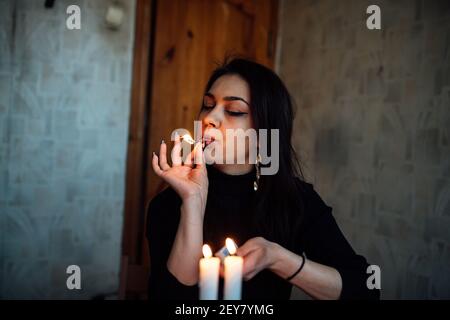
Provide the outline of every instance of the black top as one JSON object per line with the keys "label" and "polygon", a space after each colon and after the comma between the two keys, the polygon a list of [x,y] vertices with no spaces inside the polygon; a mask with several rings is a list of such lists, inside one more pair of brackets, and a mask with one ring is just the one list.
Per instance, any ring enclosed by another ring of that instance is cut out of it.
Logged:
{"label": "black top", "polygon": [[[299,255],[304,251],[308,259],[334,268],[340,273],[343,285],[340,299],[378,299],[380,295],[379,290],[369,290],[366,285],[368,275],[366,271],[368,264],[364,257],[356,254],[345,238],[332,215],[332,208],[326,205],[310,184],[300,181],[303,185],[303,191],[298,190],[305,206],[305,215],[302,221],[302,234],[298,236],[299,241],[293,251]],[[260,235],[253,228],[248,214],[253,206],[255,192],[253,188],[255,172],[234,176],[223,173],[212,166],[207,165],[209,184],[208,196],[204,220],[204,243],[208,243],[214,252],[223,247],[226,237],[231,237],[239,246],[249,239]],[[186,286],[180,283],[168,270],[166,265],[177,230],[180,216],[181,199],[172,188],[167,188],[155,197],[148,206],[147,231],[151,261],[151,274],[149,280],[149,299],[198,299],[198,286]],[[286,300],[290,297],[292,285],[269,270],[263,270],[252,279],[243,282],[242,299],[265,299]],[[223,291],[219,290],[219,299]],[[223,285],[222,278],[220,284],[221,289]]]}

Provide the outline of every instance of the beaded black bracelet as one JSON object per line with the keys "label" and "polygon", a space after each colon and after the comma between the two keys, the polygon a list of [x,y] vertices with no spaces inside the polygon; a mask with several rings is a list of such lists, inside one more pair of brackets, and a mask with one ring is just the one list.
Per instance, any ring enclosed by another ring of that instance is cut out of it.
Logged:
{"label": "beaded black bracelet", "polygon": [[299,268],[295,273],[290,276],[291,277],[286,278],[287,281],[289,281],[295,277],[303,268],[306,260],[306,257],[304,252],[302,252],[302,262]]}

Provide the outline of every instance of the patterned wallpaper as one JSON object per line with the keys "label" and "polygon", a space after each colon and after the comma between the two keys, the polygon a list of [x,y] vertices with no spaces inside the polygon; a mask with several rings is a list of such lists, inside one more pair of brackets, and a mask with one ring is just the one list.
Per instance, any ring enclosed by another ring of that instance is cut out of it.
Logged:
{"label": "patterned wallpaper", "polygon": [[302,157],[309,181],[313,182],[320,195],[330,205],[339,224],[356,251],[365,255],[371,263],[381,266],[382,299],[403,298],[450,298],[450,2],[434,0],[376,1],[381,8],[382,30],[370,30],[366,29],[366,8],[373,2],[361,0],[332,1],[284,0],[282,10],[280,71],[297,103],[294,144]]}
{"label": "patterned wallpaper", "polygon": [[[118,286],[123,210],[125,163],[128,127],[135,1],[124,1],[125,19],[119,31],[110,31],[103,22],[109,0],[57,0],[53,9],[44,9],[44,1],[28,0],[0,0],[0,267],[0,298],[56,298],[89,298],[98,294],[114,292]],[[66,268],[73,263],[81,267],[81,291],[66,289]],[[66,8],[73,3],[81,8],[81,30],[67,30],[66,25]]]}

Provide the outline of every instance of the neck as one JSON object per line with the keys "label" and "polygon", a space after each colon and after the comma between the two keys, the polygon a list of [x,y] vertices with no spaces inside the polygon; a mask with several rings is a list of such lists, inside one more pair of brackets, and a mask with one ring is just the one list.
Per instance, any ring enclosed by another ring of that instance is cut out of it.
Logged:
{"label": "neck", "polygon": [[254,166],[253,164],[231,164],[233,165],[227,164],[215,164],[214,167],[220,171],[226,174],[231,175],[241,175],[246,174],[252,171]]}

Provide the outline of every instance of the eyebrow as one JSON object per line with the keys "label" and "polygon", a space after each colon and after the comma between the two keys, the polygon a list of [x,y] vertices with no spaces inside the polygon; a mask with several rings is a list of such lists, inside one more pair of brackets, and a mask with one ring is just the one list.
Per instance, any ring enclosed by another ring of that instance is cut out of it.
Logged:
{"label": "eyebrow", "polygon": [[[223,98],[223,100],[228,101],[238,101],[236,100],[242,101],[248,105],[249,107],[250,105],[247,101],[240,97],[234,96],[227,96]],[[204,95],[212,98],[215,99],[216,99],[214,95],[211,93],[209,92]]]}

